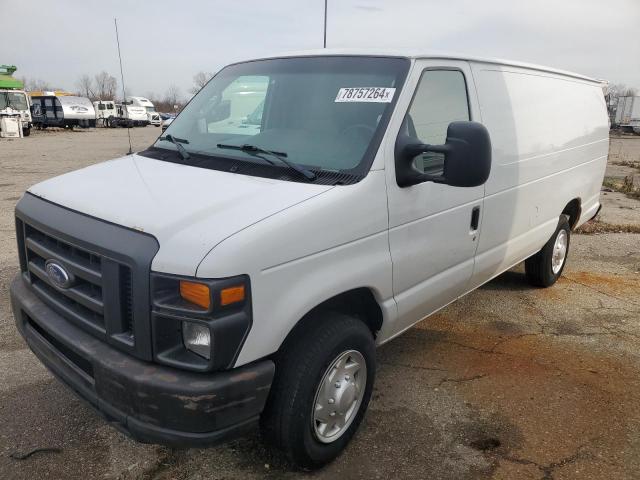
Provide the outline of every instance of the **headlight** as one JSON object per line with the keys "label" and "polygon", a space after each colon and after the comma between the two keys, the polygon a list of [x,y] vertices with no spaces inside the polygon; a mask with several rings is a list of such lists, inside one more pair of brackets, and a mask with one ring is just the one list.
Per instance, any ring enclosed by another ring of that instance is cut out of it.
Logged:
{"label": "headlight", "polygon": [[209,360],[211,357],[211,333],[208,326],[201,324],[188,321],[182,321],[182,335],[185,348]]}
{"label": "headlight", "polygon": [[249,277],[245,275],[220,279],[205,279],[151,272],[152,325],[154,358],[157,362],[179,368],[201,371],[208,371],[232,368],[252,323],[251,289]]}

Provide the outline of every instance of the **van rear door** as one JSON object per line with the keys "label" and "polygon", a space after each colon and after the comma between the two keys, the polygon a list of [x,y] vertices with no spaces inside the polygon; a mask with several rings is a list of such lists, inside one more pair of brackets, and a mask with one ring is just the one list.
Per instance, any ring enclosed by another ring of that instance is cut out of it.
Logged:
{"label": "van rear door", "polygon": [[[402,105],[399,101],[392,126],[396,131],[389,130],[389,142],[385,147],[389,216],[389,239],[393,268],[393,287],[398,309],[398,319],[381,333],[383,337],[389,338],[465,293],[474,267],[474,258],[479,236],[484,186],[464,188],[429,182],[399,188],[395,174],[394,149],[396,136],[401,133],[416,138],[416,143],[444,144],[448,125],[453,121],[466,120],[480,121],[470,68],[466,61],[417,60],[410,76],[405,93],[414,92],[412,98],[405,96]],[[415,166],[419,170],[436,175],[443,170],[443,155],[429,152],[416,157]]]}

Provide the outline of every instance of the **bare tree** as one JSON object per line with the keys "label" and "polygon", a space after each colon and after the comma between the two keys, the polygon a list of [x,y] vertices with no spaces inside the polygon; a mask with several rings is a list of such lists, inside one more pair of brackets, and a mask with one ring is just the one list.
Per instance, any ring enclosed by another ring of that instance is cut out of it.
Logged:
{"label": "bare tree", "polygon": [[153,102],[155,106],[155,103],[160,100],[159,99],[157,95],[153,92],[149,91],[146,93],[146,97],[152,104]]}
{"label": "bare tree", "polygon": [[24,84],[25,90],[30,91],[37,91],[54,90],[49,83],[40,79],[27,79],[26,77],[22,77],[21,80]]}
{"label": "bare tree", "polygon": [[92,78],[89,75],[85,74],[80,77],[76,83],[77,89],[78,87],[78,92],[79,96],[90,98],[92,100],[96,99],[94,91],[94,83]]}
{"label": "bare tree", "polygon": [[626,96],[634,96],[638,94],[638,89],[632,87],[628,87],[624,84],[619,83],[617,84],[607,84],[605,88],[605,96],[606,96],[615,103],[619,97]]}
{"label": "bare tree", "polygon": [[118,85],[117,79],[105,71],[103,71],[95,75],[95,95],[98,99],[103,100],[114,100],[115,98]]}
{"label": "bare tree", "polygon": [[163,102],[167,104],[172,110],[180,109],[182,104],[181,100],[181,96],[180,89],[175,84],[171,84],[167,90],[163,99]]}
{"label": "bare tree", "polygon": [[194,95],[200,91],[213,76],[213,73],[209,72],[200,71],[193,77],[193,81],[194,85],[189,91],[190,93]]}

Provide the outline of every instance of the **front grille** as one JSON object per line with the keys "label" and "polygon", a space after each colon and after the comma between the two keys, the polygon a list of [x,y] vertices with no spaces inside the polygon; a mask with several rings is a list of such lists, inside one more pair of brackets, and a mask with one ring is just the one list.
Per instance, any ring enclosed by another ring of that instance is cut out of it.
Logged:
{"label": "front grille", "polygon": [[124,266],[120,266],[120,288],[121,310],[121,316],[123,324],[126,325],[126,330],[132,335],[134,330],[133,327],[133,308],[132,277],[130,268]]}
{"label": "front grille", "polygon": [[[19,257],[23,279],[40,300],[64,319],[111,346],[148,362],[153,359],[150,313],[150,272],[152,260],[160,248],[153,236],[82,214],[26,193],[16,205],[16,228]],[[55,283],[47,273],[46,264],[47,260],[54,260],[69,274],[71,283],[66,285],[60,283],[64,276],[56,277]],[[39,324],[47,330],[46,320]]]}
{"label": "front grille", "polygon": [[[96,334],[113,336],[128,345],[134,344],[132,273],[130,267],[50,235],[28,224],[23,224],[23,239],[19,243],[24,249],[24,269],[35,292],[41,299],[63,316],[79,326]],[[46,265],[47,260],[55,260],[74,276],[73,284],[66,288],[60,288],[47,276]],[[105,298],[120,305],[106,305]]]}

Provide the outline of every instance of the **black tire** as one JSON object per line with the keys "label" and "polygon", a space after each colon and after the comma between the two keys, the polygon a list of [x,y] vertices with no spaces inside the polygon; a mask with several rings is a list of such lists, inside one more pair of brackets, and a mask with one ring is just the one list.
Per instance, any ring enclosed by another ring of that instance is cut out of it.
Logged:
{"label": "black tire", "polygon": [[[532,285],[545,288],[553,285],[561,275],[565,266],[569,252],[570,240],[570,230],[569,217],[563,214],[560,217],[559,223],[556,230],[552,236],[540,251],[525,261],[525,271],[527,279]],[[553,271],[552,261],[553,257],[555,243],[562,230],[566,233],[566,252],[564,260],[560,268],[557,272]]]}
{"label": "black tire", "polygon": [[31,127],[29,127],[24,129],[23,130],[23,136],[26,137],[30,136],[31,131]]}
{"label": "black tire", "polygon": [[[299,330],[276,357],[276,371],[269,398],[261,419],[261,428],[264,436],[272,444],[284,452],[293,465],[302,469],[317,469],[327,464],[341,453],[356,431],[365,413],[370,399],[375,377],[375,346],[372,333],[361,320],[339,313],[329,312],[314,317],[305,323],[304,330]],[[313,425],[312,409],[318,387],[330,365],[341,353],[356,349],[364,358],[367,370],[364,394],[353,421],[340,437],[330,443],[321,443],[316,436]]]}

